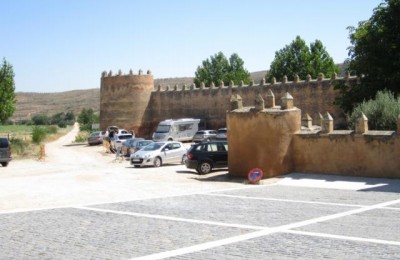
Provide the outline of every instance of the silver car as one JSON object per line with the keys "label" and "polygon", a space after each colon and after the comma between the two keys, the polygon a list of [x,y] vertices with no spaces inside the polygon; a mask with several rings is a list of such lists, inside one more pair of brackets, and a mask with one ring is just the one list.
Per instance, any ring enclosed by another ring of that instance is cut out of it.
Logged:
{"label": "silver car", "polygon": [[197,131],[193,138],[194,143],[195,142],[210,141],[216,139],[217,131],[215,130],[199,130],[201,131]]}
{"label": "silver car", "polygon": [[139,167],[147,165],[152,165],[159,168],[162,164],[177,163],[184,164],[186,160],[186,154],[187,150],[181,142],[169,141],[164,142],[155,142],[148,145],[144,147],[130,156],[130,163],[135,167]]}

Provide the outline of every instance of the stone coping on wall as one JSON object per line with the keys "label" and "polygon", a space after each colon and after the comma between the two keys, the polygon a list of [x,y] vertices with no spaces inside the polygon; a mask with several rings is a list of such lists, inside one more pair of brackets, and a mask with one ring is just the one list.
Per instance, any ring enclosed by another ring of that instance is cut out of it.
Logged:
{"label": "stone coping on wall", "polygon": [[[309,137],[336,136],[348,136],[355,135],[355,131],[353,130],[335,130],[330,133],[321,133],[320,128],[319,126],[313,126],[313,128],[302,127],[300,131],[296,133],[296,135],[304,137]],[[396,131],[386,131],[370,130],[365,133],[361,134],[356,135],[374,138],[381,138],[397,136]]]}
{"label": "stone coping on wall", "polygon": [[331,82],[337,80],[354,80],[358,79],[357,76],[349,76],[345,77],[336,77],[332,78],[314,79],[310,79],[294,81],[274,82],[268,83],[262,80],[257,84],[253,82],[253,83],[246,85],[215,85],[211,87],[207,87],[195,86],[194,84],[188,85],[176,85],[172,86],[168,85],[162,85],[154,86],[153,92],[159,92],[194,91],[217,91],[221,89],[233,89],[231,88],[237,89],[253,87],[270,87],[278,85],[283,86],[294,84],[314,83],[323,82]]}
{"label": "stone coping on wall", "polygon": [[283,110],[282,111],[281,106],[276,106],[272,108],[265,108],[262,110],[256,110],[255,107],[247,107],[239,108],[231,111],[229,112],[240,113],[246,113],[250,112],[261,113],[278,113],[290,111],[295,111],[300,110],[296,107],[295,107],[288,109]]}

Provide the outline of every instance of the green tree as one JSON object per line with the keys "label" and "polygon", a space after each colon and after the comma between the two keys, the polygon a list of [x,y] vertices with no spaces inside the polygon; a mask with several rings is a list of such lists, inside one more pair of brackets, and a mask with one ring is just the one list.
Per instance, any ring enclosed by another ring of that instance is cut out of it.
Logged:
{"label": "green tree", "polygon": [[296,74],[297,75],[304,80],[308,74],[313,78],[317,78],[320,72],[329,77],[334,73],[338,71],[338,69],[335,65],[333,60],[326,50],[321,41],[317,40],[308,47],[303,39],[298,35],[295,40],[289,45],[287,45],[283,48],[275,53],[275,57],[266,76],[270,80],[274,77],[280,81],[284,76],[288,76],[288,80],[293,80]]}
{"label": "green tree", "polygon": [[354,129],[357,120],[362,112],[365,114],[368,119],[368,123],[369,129],[374,130],[397,130],[397,118],[400,113],[400,98],[395,98],[394,94],[389,91],[385,90],[383,91],[378,91],[375,98],[361,103],[356,106],[351,114],[349,121],[349,126]]}
{"label": "green tree", "polygon": [[228,85],[230,80],[232,80],[235,84],[239,84],[240,80],[244,82],[244,84],[249,84],[251,79],[250,78],[250,74],[244,67],[244,61],[240,58],[238,54],[235,53],[231,55],[229,59],[229,63],[228,74],[224,82],[225,85]]}
{"label": "green tree", "polygon": [[66,123],[69,125],[72,125],[75,121],[75,116],[73,112],[72,111],[68,111],[65,116]]}
{"label": "green tree", "polygon": [[0,69],[0,122],[5,123],[8,118],[12,116],[15,110],[15,103],[16,99],[15,90],[14,75],[13,68],[11,64],[7,62],[5,58],[3,58],[3,63]]}
{"label": "green tree", "polygon": [[36,115],[34,116],[33,116],[31,120],[34,125],[49,125],[50,121],[51,121],[49,117],[46,115]]}
{"label": "green tree", "polygon": [[309,74],[314,78],[316,78],[319,74],[320,73],[324,73],[324,74],[327,78],[331,78],[333,74],[334,73],[339,71],[339,68],[335,65],[333,60],[320,40],[316,40],[315,42],[310,44],[310,72]]}
{"label": "green tree", "polygon": [[212,83],[219,85],[224,81],[224,85],[228,85],[230,80],[233,80],[236,85],[242,80],[246,83],[250,83],[250,75],[244,67],[244,61],[236,53],[232,54],[228,60],[222,52],[220,52],[203,61],[201,66],[198,67],[195,73],[194,83],[199,86],[203,81],[208,88]]}
{"label": "green tree", "polygon": [[349,48],[349,56],[348,61],[349,67],[349,71],[360,76],[360,83],[353,86],[340,85],[336,87],[341,91],[336,102],[346,111],[351,111],[352,108],[359,103],[373,98],[379,90],[387,89],[397,95],[400,91],[400,28],[400,0],[386,0],[374,9],[372,17],[368,20],[359,22],[358,27],[348,27],[350,35],[351,46]]}
{"label": "green tree", "polygon": [[80,130],[83,131],[91,131],[92,129],[92,124],[95,123],[98,118],[99,117],[95,115],[92,108],[88,109],[83,108],[81,112],[78,116],[78,118],[77,120],[80,125]]}

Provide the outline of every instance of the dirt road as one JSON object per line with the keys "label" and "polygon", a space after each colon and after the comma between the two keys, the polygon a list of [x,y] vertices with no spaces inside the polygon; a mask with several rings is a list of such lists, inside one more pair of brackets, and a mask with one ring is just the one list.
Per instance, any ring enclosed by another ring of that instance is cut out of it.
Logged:
{"label": "dirt road", "polygon": [[13,160],[8,167],[0,167],[0,212],[10,212],[37,209],[83,205],[141,199],[202,192],[243,186],[243,182],[230,180],[226,171],[220,171],[204,176],[199,176],[193,171],[189,170],[183,165],[168,165],[157,168],[152,167],[142,168],[134,168],[130,166],[128,161],[115,161],[115,155],[106,153],[101,145],[97,146],[79,145],[73,143],[79,127],[75,125],[72,131],[56,141],[46,144],[46,156],[44,161],[32,160]]}

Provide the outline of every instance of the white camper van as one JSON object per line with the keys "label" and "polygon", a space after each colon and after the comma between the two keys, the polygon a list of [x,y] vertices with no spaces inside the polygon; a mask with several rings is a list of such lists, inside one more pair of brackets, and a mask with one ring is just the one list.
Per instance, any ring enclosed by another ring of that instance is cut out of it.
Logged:
{"label": "white camper van", "polygon": [[152,137],[153,141],[168,141],[166,140],[175,141],[192,141],[193,137],[198,130],[198,126],[201,119],[183,118],[184,119],[179,119],[175,120],[171,119],[165,120],[160,122],[157,128]]}

